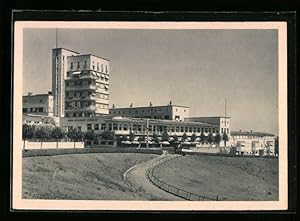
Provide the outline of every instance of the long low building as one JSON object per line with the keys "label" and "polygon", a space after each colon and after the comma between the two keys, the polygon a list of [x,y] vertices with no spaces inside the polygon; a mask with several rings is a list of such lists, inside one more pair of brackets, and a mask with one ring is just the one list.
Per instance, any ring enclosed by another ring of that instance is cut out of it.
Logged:
{"label": "long low building", "polygon": [[144,135],[147,131],[147,124],[148,126],[148,133],[150,136],[154,134],[161,135],[165,131],[167,131],[169,135],[183,136],[184,132],[188,136],[192,136],[192,133],[199,137],[202,132],[206,134],[210,133],[215,134],[219,133],[219,126],[217,125],[200,122],[195,122],[175,121],[169,120],[147,119],[132,118],[118,117],[114,117],[107,115],[97,117],[81,118],[61,118],[60,124],[63,129],[68,130],[75,128],[84,131],[89,130],[93,130],[97,132],[107,131],[113,131],[117,135],[127,135],[131,132],[137,135]]}

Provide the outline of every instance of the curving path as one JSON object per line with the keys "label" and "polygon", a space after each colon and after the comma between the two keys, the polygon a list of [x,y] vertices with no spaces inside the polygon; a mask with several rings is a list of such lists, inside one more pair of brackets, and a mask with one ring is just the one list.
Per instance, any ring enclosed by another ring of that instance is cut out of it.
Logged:
{"label": "curving path", "polygon": [[145,175],[148,168],[152,162],[162,158],[163,157],[170,157],[166,155],[163,155],[159,156],[159,157],[141,164],[135,166],[131,168],[124,173],[124,179],[127,184],[137,193],[145,197],[150,200],[155,200],[176,201],[181,201],[184,199],[175,196],[162,190],[154,185],[149,181],[148,180]]}

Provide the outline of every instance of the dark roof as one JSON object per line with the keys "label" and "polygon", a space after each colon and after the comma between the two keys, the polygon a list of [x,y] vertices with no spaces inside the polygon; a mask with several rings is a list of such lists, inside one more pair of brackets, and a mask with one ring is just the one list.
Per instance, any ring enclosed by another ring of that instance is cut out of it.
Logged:
{"label": "dark roof", "polygon": [[262,137],[265,136],[274,136],[276,135],[264,132],[247,131],[246,131],[231,131],[231,135],[234,136],[249,136],[247,135],[256,136]]}

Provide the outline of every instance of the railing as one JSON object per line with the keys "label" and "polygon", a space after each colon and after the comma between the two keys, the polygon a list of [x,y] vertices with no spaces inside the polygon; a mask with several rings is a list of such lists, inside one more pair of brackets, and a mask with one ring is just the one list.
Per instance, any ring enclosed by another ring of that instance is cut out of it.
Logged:
{"label": "railing", "polygon": [[165,157],[156,161],[152,162],[146,172],[146,178],[152,183],[156,186],[163,190],[176,196],[187,200],[194,201],[218,201],[219,199],[218,195],[214,198],[203,196],[193,193],[187,191],[174,186],[166,183],[158,178],[154,175],[154,170],[167,162],[175,158],[182,157],[179,155],[174,155],[171,157]]}

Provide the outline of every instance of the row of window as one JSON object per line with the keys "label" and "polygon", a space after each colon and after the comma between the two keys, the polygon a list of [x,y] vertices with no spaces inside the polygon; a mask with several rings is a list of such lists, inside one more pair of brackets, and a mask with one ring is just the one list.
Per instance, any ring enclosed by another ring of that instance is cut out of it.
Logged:
{"label": "row of window", "polygon": [[105,94],[99,93],[93,95],[92,92],[88,91],[83,91],[85,92],[66,92],[66,99],[80,98],[85,99],[89,97],[87,96],[96,96],[94,97],[104,99],[108,100],[109,99],[109,95]]}
{"label": "row of window", "polygon": [[[103,73],[108,73],[108,67],[109,66],[105,65],[105,72],[104,71],[104,66],[102,63],[101,66],[101,72]],[[97,65],[96,67],[93,61],[92,70],[95,70],[100,71],[100,67],[98,62],[97,61]],[[87,65],[87,61],[84,61],[83,68],[83,69],[87,69],[88,68]],[[77,62],[76,66],[77,68],[78,71],[81,67],[80,62]],[[74,64],[75,63],[71,62],[70,67],[71,70],[75,69],[74,68]]]}
{"label": "row of window", "polygon": [[[97,124],[91,125],[93,124],[87,124],[87,130],[100,130],[98,129],[105,130],[110,130],[117,131],[115,130],[123,131],[144,132],[145,132],[146,128],[147,127],[143,124],[130,124],[106,123],[99,124]],[[185,133],[183,132],[190,133],[219,133],[219,130],[216,128],[209,128],[189,127],[171,126],[151,125],[150,124],[149,128],[149,132],[161,132],[165,131],[170,132],[178,132]]]}
{"label": "row of window", "polygon": [[137,109],[129,110],[125,110],[119,111],[121,110],[112,110],[111,109],[110,114],[119,114],[124,113],[122,114],[131,113],[150,113],[148,112],[162,113],[163,111],[165,112],[169,112],[172,110],[168,108],[164,109],[154,109],[148,108],[146,109],[139,110]]}
{"label": "row of window", "polygon": [[23,108],[23,113],[33,113],[46,112],[46,108],[40,107],[36,107],[38,108]]}
{"label": "row of window", "polygon": [[229,134],[229,128],[221,128],[221,133],[227,132],[225,133]]}

